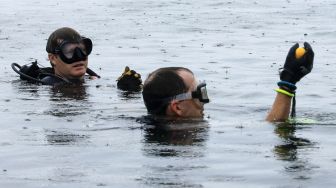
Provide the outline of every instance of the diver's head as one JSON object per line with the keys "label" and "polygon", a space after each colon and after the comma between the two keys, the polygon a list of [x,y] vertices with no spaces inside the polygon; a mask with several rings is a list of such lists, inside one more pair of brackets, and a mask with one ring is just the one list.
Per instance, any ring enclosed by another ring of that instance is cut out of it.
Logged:
{"label": "diver's head", "polygon": [[207,98],[205,83],[198,84],[193,73],[189,69],[181,67],[168,67],[166,68],[161,68],[151,73],[146,80],[143,87],[143,98],[147,109],[150,114],[155,115],[164,115],[172,117],[203,117],[203,104],[209,102],[208,96]]}
{"label": "diver's head", "polygon": [[48,41],[46,46],[46,50],[48,53],[48,57],[57,75],[70,79],[76,79],[81,78],[85,75],[88,63],[88,56],[92,50],[92,41],[88,38],[81,36],[78,32],[71,28],[63,27],[55,31],[49,36]]}

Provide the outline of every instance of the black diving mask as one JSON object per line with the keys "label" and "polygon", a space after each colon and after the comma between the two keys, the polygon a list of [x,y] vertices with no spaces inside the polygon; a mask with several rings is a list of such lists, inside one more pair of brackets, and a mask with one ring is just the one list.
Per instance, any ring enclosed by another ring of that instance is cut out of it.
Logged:
{"label": "black diving mask", "polygon": [[189,92],[184,93],[176,95],[172,97],[169,97],[169,100],[181,100],[194,99],[198,99],[200,102],[205,103],[209,103],[210,101],[207,94],[206,83],[203,82],[198,85],[195,91]]}
{"label": "black diving mask", "polygon": [[67,41],[65,40],[61,42],[59,46],[55,49],[55,54],[58,54],[62,61],[67,64],[71,64],[79,61],[83,61],[87,60],[88,55],[91,53],[92,49],[92,41],[88,38],[86,38],[82,37],[80,41],[76,42],[71,41]]}

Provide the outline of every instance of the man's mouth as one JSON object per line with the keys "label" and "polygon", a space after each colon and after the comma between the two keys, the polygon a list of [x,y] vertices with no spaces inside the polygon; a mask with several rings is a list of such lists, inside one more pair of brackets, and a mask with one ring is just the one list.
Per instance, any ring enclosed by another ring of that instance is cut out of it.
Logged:
{"label": "man's mouth", "polygon": [[82,63],[77,63],[72,67],[81,67],[85,65]]}

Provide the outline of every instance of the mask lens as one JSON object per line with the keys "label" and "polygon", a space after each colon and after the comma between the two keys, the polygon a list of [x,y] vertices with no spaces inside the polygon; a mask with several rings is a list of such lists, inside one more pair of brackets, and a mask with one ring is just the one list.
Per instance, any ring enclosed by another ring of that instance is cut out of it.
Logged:
{"label": "mask lens", "polygon": [[85,53],[87,56],[90,55],[90,54],[92,50],[92,45],[93,47],[92,41],[88,38],[82,38],[82,40],[81,44],[83,44],[84,49],[82,50],[85,50]]}
{"label": "mask lens", "polygon": [[200,88],[202,99],[207,99],[208,100],[209,99],[207,93],[206,86],[205,86],[201,88]]}
{"label": "mask lens", "polygon": [[84,55],[87,55],[86,48],[84,44],[85,43],[78,43],[80,44],[72,43],[68,43],[64,44],[61,48],[61,50],[64,56],[69,59],[73,58],[74,54],[76,50],[77,47]]}
{"label": "mask lens", "polygon": [[202,83],[197,86],[197,90],[193,92],[192,93],[192,97],[195,98],[199,99],[199,101],[205,103],[209,103],[210,100],[209,99],[207,94],[206,83]]}

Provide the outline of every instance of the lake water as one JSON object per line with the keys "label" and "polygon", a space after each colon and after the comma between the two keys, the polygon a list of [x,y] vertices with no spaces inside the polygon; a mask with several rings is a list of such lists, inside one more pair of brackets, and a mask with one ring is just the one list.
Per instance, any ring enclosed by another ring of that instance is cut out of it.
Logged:
{"label": "lake water", "polygon": [[[335,79],[336,41],[336,2],[332,0],[257,0],[253,1],[235,0],[228,1],[174,0],[101,1],[31,0],[20,1],[0,0],[0,75],[0,85],[3,90],[0,94],[0,187],[12,188],[19,187],[33,188],[48,187],[211,187],[269,187],[273,188],[296,187],[333,187],[336,183],[336,156],[334,135],[336,131],[335,103],[336,85]],[[147,113],[140,93],[127,93],[117,90],[115,81],[122,72],[126,64],[141,74],[143,79],[156,68],[167,66],[184,66],[190,68],[200,80],[206,80],[211,103],[205,105],[205,121],[189,121],[169,124],[174,130],[154,129],[142,120]],[[51,32],[63,26],[72,27],[93,40],[94,46],[89,62],[91,68],[103,77],[98,80],[89,81],[82,87],[74,89],[32,85],[21,81],[9,65],[14,62],[22,65],[37,59],[40,64],[48,66],[47,55],[45,51],[46,40]],[[282,66],[288,50],[296,42],[309,41],[315,52],[314,70],[297,84],[297,117],[309,119],[310,123],[300,123],[296,125],[268,123],[264,120],[275,96],[274,90],[278,79],[278,68]]]}

